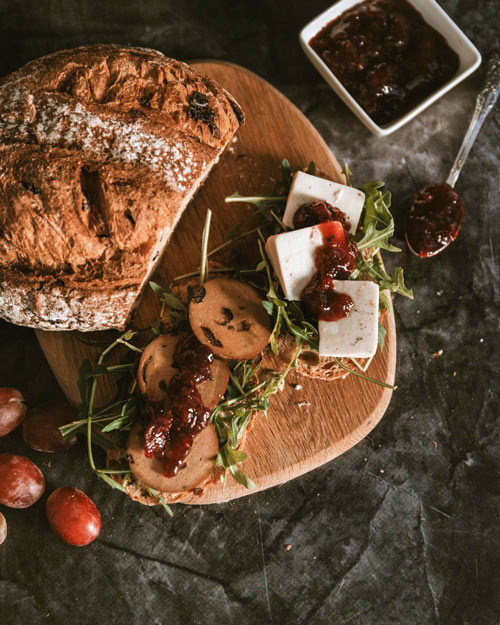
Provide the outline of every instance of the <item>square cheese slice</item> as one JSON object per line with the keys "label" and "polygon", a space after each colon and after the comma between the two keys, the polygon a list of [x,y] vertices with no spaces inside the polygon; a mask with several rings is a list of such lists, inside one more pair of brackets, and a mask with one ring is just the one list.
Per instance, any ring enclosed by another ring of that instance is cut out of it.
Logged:
{"label": "square cheese slice", "polygon": [[280,282],[286,299],[291,300],[299,300],[302,291],[316,272],[315,259],[315,250],[323,244],[323,236],[320,229],[316,226],[295,230],[268,237],[265,248]]}
{"label": "square cheese slice", "polygon": [[298,171],[294,175],[286,205],[283,222],[288,228],[294,228],[293,218],[297,210],[301,205],[319,200],[325,201],[344,212],[350,224],[349,233],[354,234],[357,229],[365,199],[365,194],[357,189],[308,174],[304,172]]}
{"label": "square cheese slice", "polygon": [[335,321],[318,321],[319,337],[319,356],[368,358],[376,354],[378,337],[379,299],[379,288],[375,283],[368,281],[345,281],[335,280],[335,288],[337,292],[347,294],[352,298],[354,305],[349,315],[342,319]]}

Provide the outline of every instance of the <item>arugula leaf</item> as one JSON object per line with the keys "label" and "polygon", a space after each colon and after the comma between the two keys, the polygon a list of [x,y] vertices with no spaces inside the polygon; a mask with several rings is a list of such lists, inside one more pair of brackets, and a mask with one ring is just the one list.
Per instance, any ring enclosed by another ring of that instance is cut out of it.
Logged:
{"label": "arugula leaf", "polygon": [[413,291],[405,286],[404,279],[404,275],[401,267],[396,267],[393,277],[386,273],[379,255],[375,254],[367,261],[359,254],[356,260],[356,265],[360,272],[364,272],[374,279],[381,290],[388,290],[392,292],[400,294],[413,300]]}
{"label": "arugula leaf", "polygon": [[238,468],[239,464],[247,460],[247,455],[240,450],[236,449],[243,433],[250,421],[254,412],[258,411],[266,415],[269,407],[269,396],[283,389],[284,381],[290,370],[294,366],[300,349],[299,345],[293,358],[283,373],[267,374],[263,380],[258,381],[257,376],[261,364],[253,360],[234,362],[230,363],[230,381],[223,399],[213,410],[211,416],[211,421],[217,432],[219,444],[219,451],[216,461],[216,466],[223,466],[226,471],[222,479],[224,486],[228,470],[238,483],[242,484],[248,488],[255,488],[254,482]]}
{"label": "arugula leaf", "polygon": [[169,516],[173,517],[173,513],[171,509],[168,505],[163,497],[155,490],[149,487],[147,487],[149,494],[153,497],[157,499],[159,503],[169,515]]}
{"label": "arugula leaf", "polygon": [[367,248],[375,248],[379,247],[394,252],[402,251],[389,243],[389,238],[393,236],[394,232],[394,219],[389,209],[391,205],[391,193],[388,191],[382,192],[381,190],[386,184],[382,182],[370,182],[359,187],[366,195],[364,207],[364,216],[361,237],[359,235],[354,239],[359,250]]}
{"label": "arugula leaf", "polygon": [[[287,198],[286,196],[243,196],[236,192],[229,196],[226,196],[225,201],[226,203],[241,202],[249,203],[254,205],[261,209],[268,209],[270,205],[275,205],[279,206],[281,203],[286,202]],[[230,233],[234,233],[234,230]]]}
{"label": "arugula leaf", "polygon": [[352,172],[349,167],[348,163],[345,163],[342,172],[346,179],[346,184],[347,186],[351,186]]}
{"label": "arugula leaf", "polygon": [[378,336],[377,338],[380,349],[383,349],[387,332],[385,327],[379,320],[378,325]]}
{"label": "arugula leaf", "polygon": [[96,471],[96,472],[99,478],[106,482],[106,483],[114,489],[120,490],[122,492],[126,492],[126,491],[123,485],[119,483],[109,476],[106,472],[100,470]]}
{"label": "arugula leaf", "polygon": [[386,310],[389,311],[391,310],[390,300],[389,299],[384,292],[380,292],[379,297],[379,307],[380,311]]}
{"label": "arugula leaf", "polygon": [[[283,159],[280,164],[281,179],[277,180],[275,185],[274,192],[279,195],[288,195],[292,182],[293,176],[295,173],[292,169],[288,159]],[[317,169],[314,161],[310,161],[306,169],[304,168],[306,172],[311,175],[316,175]]]}
{"label": "arugula leaf", "polygon": [[[189,324],[188,317],[188,308],[179,298],[174,295],[170,288],[157,284],[156,282],[150,281],[149,283],[150,287],[157,296],[162,304],[164,304],[169,310],[169,314],[172,321],[171,327],[171,331],[177,331],[181,330]],[[159,318],[156,324],[157,332],[152,328],[154,334],[158,334],[161,327],[161,321]],[[196,271],[194,275],[199,275]]]}
{"label": "arugula leaf", "polygon": [[242,485],[250,490],[255,490],[256,486],[253,480],[236,467],[231,465],[230,470],[232,475],[236,482]]}
{"label": "arugula leaf", "polygon": [[[91,440],[93,444],[97,445],[105,451],[112,449],[116,446],[111,440],[104,436],[99,432],[93,429],[91,433]],[[84,434],[87,434],[87,429],[83,427],[79,430]]]}
{"label": "arugula leaf", "polygon": [[288,330],[294,335],[297,341],[301,340],[308,344],[310,348],[317,350],[319,346],[319,334],[316,320],[313,325],[313,323],[305,318],[303,311],[299,302],[290,301],[286,301],[286,308],[283,313]]}
{"label": "arugula leaf", "polygon": [[290,163],[287,159],[283,159],[280,164],[281,179],[276,182],[275,190],[279,191],[284,194],[288,194],[291,184],[293,176]]}
{"label": "arugula leaf", "polygon": [[211,209],[207,209],[206,218],[204,227],[202,235],[201,252],[200,272],[200,276],[199,283],[201,287],[208,278],[208,243],[212,213]]}
{"label": "arugula leaf", "polygon": [[368,381],[382,387],[392,389],[390,390],[395,390],[397,387],[375,379],[357,370],[347,367],[340,359],[335,357],[334,359],[338,366],[344,370],[367,381]]}
{"label": "arugula leaf", "polygon": [[317,170],[316,165],[314,161],[310,161],[310,162],[307,168],[306,173],[307,173],[314,176],[315,175]]}
{"label": "arugula leaf", "polygon": [[162,302],[168,305],[170,309],[187,314],[187,308],[183,302],[173,294],[170,288],[162,286],[150,280],[149,285],[150,287],[160,300]]}
{"label": "arugula leaf", "polygon": [[274,316],[274,312],[276,308],[276,305],[272,302],[268,300],[263,300],[262,303],[263,306],[266,311],[270,316]]}
{"label": "arugula leaf", "polygon": [[[225,203],[240,202],[244,202],[252,204],[256,206],[263,211],[267,211],[273,206],[281,207],[283,203],[286,203],[288,194],[291,186],[294,173],[291,168],[290,162],[286,159],[283,159],[280,165],[281,179],[276,181],[273,195],[265,196],[242,196],[237,192],[225,198]],[[311,160],[305,172],[311,175],[315,175],[317,170],[315,162]],[[226,238],[226,240],[230,238],[238,231],[242,224],[240,224],[232,229]]]}
{"label": "arugula leaf", "polygon": [[[115,448],[115,440],[107,431],[116,430],[114,434],[120,438],[124,429],[129,427],[140,401],[138,394],[135,390],[135,377],[136,369],[142,350],[131,342],[139,332],[144,332],[129,329],[108,344],[101,352],[96,364],[93,368],[89,360],[84,360],[80,368],[78,383],[81,399],[79,414],[80,419],[60,428],[61,433],[65,436],[75,432],[81,432],[87,436],[87,449],[90,466],[97,476],[105,481],[114,488],[124,489],[108,476],[106,470],[97,468],[93,454],[93,444],[98,444],[105,450]],[[96,411],[94,407],[98,379],[104,376],[112,376],[112,382],[121,381],[117,386],[117,393],[114,399],[103,408]],[[121,359],[121,364],[107,365],[103,363],[115,348],[127,348],[127,356]],[[103,427],[102,423],[110,422]],[[120,412],[116,414],[118,408]]]}
{"label": "arugula leaf", "polygon": [[226,445],[223,449],[222,455],[224,455],[224,466],[228,467],[235,466],[240,463],[245,461],[249,458],[245,453],[239,450],[235,449],[229,445]]}
{"label": "arugula leaf", "polygon": [[103,433],[109,432],[115,430],[120,430],[129,429],[136,419],[139,408],[142,404],[141,398],[137,395],[134,395],[124,402],[118,417],[102,428]]}

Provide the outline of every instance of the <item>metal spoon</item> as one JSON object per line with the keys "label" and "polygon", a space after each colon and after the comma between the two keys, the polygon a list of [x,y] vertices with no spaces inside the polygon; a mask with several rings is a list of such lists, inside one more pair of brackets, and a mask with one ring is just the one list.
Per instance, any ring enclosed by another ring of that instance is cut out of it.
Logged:
{"label": "metal spoon", "polygon": [[485,79],[477,98],[474,112],[453,166],[445,183],[428,185],[414,194],[406,219],[405,238],[410,251],[421,258],[431,257],[442,251],[457,238],[464,215],[464,209],[460,196],[453,188],[482,125],[499,97],[500,91],[500,52],[495,52],[490,55],[487,63]]}

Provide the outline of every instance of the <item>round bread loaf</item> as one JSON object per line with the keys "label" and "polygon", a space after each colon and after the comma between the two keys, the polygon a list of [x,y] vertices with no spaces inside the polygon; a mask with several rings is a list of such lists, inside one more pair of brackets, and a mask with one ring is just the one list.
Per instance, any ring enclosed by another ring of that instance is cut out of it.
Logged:
{"label": "round bread loaf", "polygon": [[94,45],[59,52],[31,62],[0,81],[0,316],[13,323],[51,330],[94,330],[124,327],[132,307],[158,261],[186,205],[244,119],[239,105],[223,88],[182,63],[153,50],[112,45]]}

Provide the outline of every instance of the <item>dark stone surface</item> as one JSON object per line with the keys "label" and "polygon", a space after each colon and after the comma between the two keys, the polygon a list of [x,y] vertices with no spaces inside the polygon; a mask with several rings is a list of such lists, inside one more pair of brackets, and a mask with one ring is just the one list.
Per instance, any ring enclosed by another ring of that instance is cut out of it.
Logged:
{"label": "dark stone surface", "polygon": [[[209,625],[218,623],[324,625],[331,623],[365,625],[494,625],[500,622],[500,454],[498,341],[500,293],[499,272],[498,157],[500,110],[499,106],[488,119],[457,185],[468,210],[466,224],[456,244],[435,259],[422,262],[404,251],[399,258],[415,291],[415,301],[396,301],[398,336],[398,389],[383,420],[368,438],[337,460],[291,483],[229,504],[206,507],[177,507],[172,521],[162,511],[143,508],[97,482],[86,465],[83,445],[66,457],[27,452],[19,432],[0,440],[0,450],[24,453],[37,462],[46,474],[48,491],[64,483],[82,487],[96,502],[104,518],[102,536],[87,549],[66,548],[47,528],[43,500],[28,511],[3,510],[9,525],[9,537],[0,550],[0,621],[5,624],[90,623]],[[301,52],[296,38],[300,27],[329,4],[319,0],[190,2],[93,0],[0,1],[0,73],[8,73],[31,58],[62,48],[90,42],[120,42],[154,47],[181,59],[208,57],[231,60],[256,71],[284,91],[310,118],[342,161],[350,162],[359,182],[374,178],[385,179],[394,193],[397,219],[400,226],[404,201],[420,184],[445,179],[469,118],[481,76],[480,71],[399,132],[383,140],[370,135],[326,86]],[[31,330],[0,324],[0,385],[21,387],[31,405],[61,395]],[[441,4],[484,53],[498,44],[498,0],[442,0]]]}

